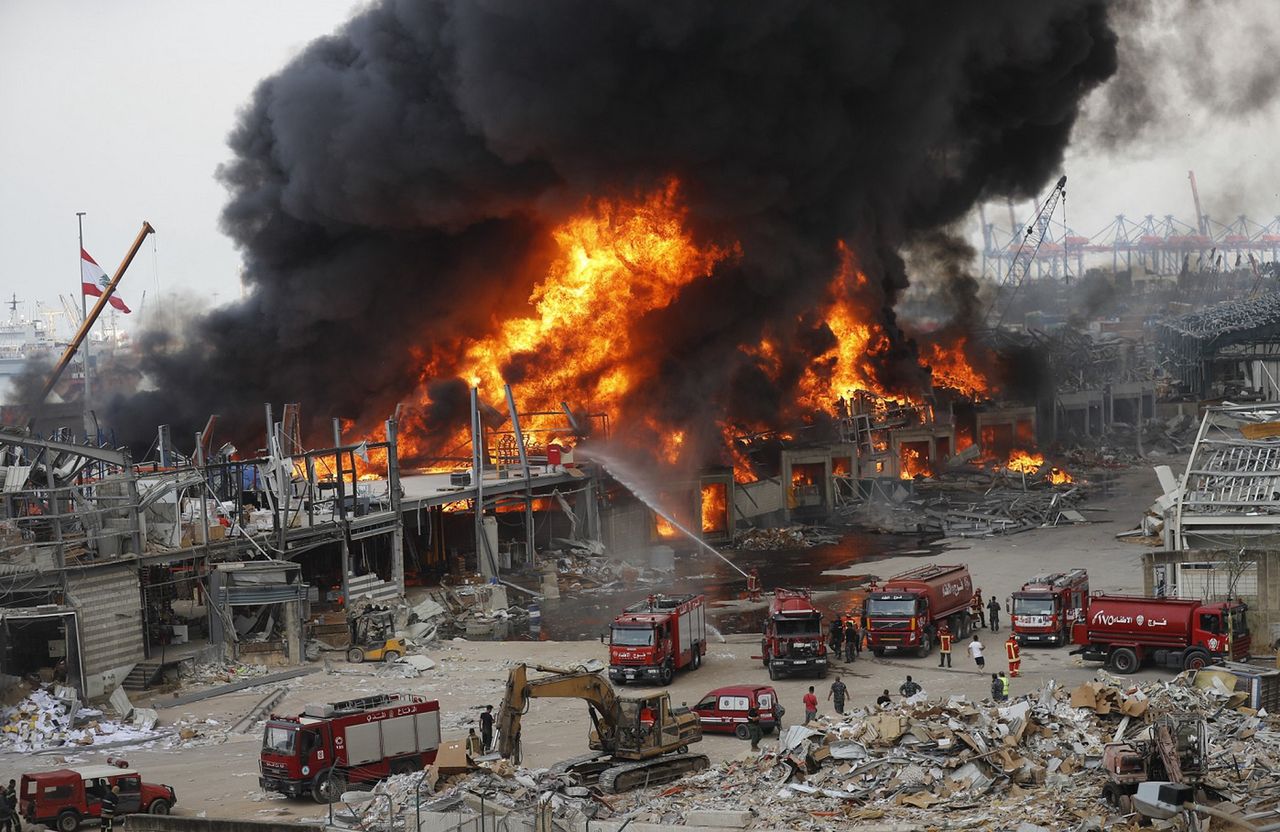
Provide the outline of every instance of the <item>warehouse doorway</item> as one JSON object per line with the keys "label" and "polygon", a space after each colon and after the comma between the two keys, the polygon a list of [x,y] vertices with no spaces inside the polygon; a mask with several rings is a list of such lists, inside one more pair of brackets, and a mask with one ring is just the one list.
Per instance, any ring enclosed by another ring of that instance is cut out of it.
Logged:
{"label": "warehouse doorway", "polygon": [[48,611],[40,610],[9,609],[0,611],[0,670],[5,676],[19,679],[33,677],[42,681],[69,685],[83,691],[83,669],[81,665],[77,614],[72,610],[58,609]]}

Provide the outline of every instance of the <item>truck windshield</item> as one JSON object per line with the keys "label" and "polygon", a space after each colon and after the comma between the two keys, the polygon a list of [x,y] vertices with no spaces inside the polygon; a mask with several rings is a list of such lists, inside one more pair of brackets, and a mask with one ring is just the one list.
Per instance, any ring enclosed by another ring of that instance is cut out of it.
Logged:
{"label": "truck windshield", "polygon": [[295,748],[297,729],[268,725],[264,732],[263,747],[264,751],[280,754],[292,754]]}
{"label": "truck windshield", "polygon": [[651,646],[653,642],[653,631],[650,629],[613,627],[612,632],[612,644],[623,646]]}
{"label": "truck windshield", "polygon": [[1013,614],[1028,616],[1045,616],[1054,614],[1054,603],[1052,598],[1038,597],[1024,597],[1014,596],[1013,605]]}
{"label": "truck windshield", "polygon": [[776,617],[775,622],[776,633],[780,637],[807,637],[820,638],[822,634],[818,617],[792,618]]}
{"label": "truck windshield", "polygon": [[866,603],[866,614],[870,617],[910,617],[916,615],[916,601],[912,599],[896,599],[878,598],[871,596]]}

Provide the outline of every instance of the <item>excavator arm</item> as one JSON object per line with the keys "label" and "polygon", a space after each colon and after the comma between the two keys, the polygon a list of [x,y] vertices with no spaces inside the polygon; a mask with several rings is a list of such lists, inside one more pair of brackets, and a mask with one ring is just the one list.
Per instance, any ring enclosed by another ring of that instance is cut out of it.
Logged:
{"label": "excavator arm", "polygon": [[530,680],[528,676],[529,666],[520,663],[511,669],[505,694],[497,716],[498,748],[500,755],[519,763],[521,720],[532,698],[575,698],[587,701],[591,718],[604,750],[611,753],[614,749],[620,718],[619,700],[610,684],[596,673],[535,666],[534,670],[554,674]]}

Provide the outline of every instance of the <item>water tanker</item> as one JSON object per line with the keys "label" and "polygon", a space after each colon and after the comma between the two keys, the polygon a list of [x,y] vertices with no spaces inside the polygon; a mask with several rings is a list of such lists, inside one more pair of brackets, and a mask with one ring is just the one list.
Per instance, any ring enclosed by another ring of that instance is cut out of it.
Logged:
{"label": "water tanker", "polygon": [[1196,599],[1109,595],[1095,595],[1090,598],[1082,616],[1073,627],[1073,642],[1080,646],[1072,653],[1082,655],[1085,660],[1105,662],[1118,673],[1133,673],[1148,658],[1158,665],[1176,669],[1200,669],[1219,659],[1243,660],[1248,657],[1251,642],[1246,620],[1247,605],[1238,601],[1207,602]]}

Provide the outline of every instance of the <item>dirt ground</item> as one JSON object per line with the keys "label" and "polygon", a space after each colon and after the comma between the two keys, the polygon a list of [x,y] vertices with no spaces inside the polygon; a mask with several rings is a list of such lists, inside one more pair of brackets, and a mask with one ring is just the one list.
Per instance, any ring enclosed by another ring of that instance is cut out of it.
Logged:
{"label": "dirt ground", "polygon": [[[15,777],[27,770],[103,762],[108,754],[124,757],[150,781],[174,785],[179,799],[174,813],[245,818],[319,818],[324,811],[314,803],[264,795],[257,786],[258,734],[223,737],[225,730],[261,699],[267,688],[257,688],[168,709],[162,695],[150,704],[159,709],[161,726],[202,721],[206,738],[187,748],[165,748],[163,740],[132,748],[86,753],[0,754],[0,778]],[[1140,559],[1143,546],[1116,540],[1115,533],[1132,528],[1159,490],[1150,466],[1118,471],[1107,490],[1084,504],[1092,524],[1038,530],[1003,538],[952,541],[939,562],[967,562],[984,595],[1004,598],[1032,574],[1075,567],[1087,567],[1093,590],[1141,591]],[[379,692],[408,691],[440,699],[445,738],[462,738],[484,704],[499,704],[508,667],[517,661],[555,666],[608,656],[599,642],[452,642],[427,651],[438,667],[416,679],[391,678],[382,667],[331,662],[330,670],[286,682],[288,693],[276,712],[297,714],[307,703],[333,701]],[[896,699],[898,685],[911,673],[931,697],[957,693],[980,699],[989,693],[989,671],[1004,669],[1004,628],[998,635],[980,631],[988,654],[987,672],[979,672],[967,655],[957,649],[952,670],[937,669],[937,658],[864,657],[850,665],[839,664],[827,679],[787,679],[774,683],[787,710],[786,724],[803,714],[801,698],[809,684],[816,685],[823,711],[829,711],[828,689],[837,674],[848,684],[852,704],[867,703],[887,687]],[[537,700],[523,721],[524,765],[537,768],[587,751],[585,706],[575,700]],[[759,660],[759,637],[740,633],[712,643],[701,669],[679,674],[670,689],[674,701],[692,704],[713,687],[744,682],[768,682]],[[1052,680],[1069,687],[1090,678],[1098,667],[1083,664],[1066,649],[1024,649],[1023,676],[1013,682],[1012,693],[1040,687]],[[695,749],[718,760],[743,754],[746,744],[730,736],[711,735]],[[902,557],[876,562],[874,572],[887,576],[920,560]],[[1143,670],[1143,676],[1160,676],[1161,671]],[[866,563],[855,568],[865,574]]]}

